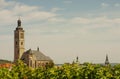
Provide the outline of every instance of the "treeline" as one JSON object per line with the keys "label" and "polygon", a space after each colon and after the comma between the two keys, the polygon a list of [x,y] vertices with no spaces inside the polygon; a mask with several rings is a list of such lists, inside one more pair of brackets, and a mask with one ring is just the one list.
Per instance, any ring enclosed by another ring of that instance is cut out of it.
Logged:
{"label": "treeline", "polygon": [[120,65],[116,65],[112,67],[113,66],[107,65],[109,66],[104,66],[97,64],[86,63],[82,65],[76,64],[65,64],[59,67],[56,66],[52,67],[47,66],[43,67],[35,68],[37,69],[30,68],[24,64],[20,61],[17,61],[19,62],[10,69],[5,68],[1,68],[0,71],[0,79],[120,79]]}
{"label": "treeline", "polygon": [[9,63],[11,63],[11,61],[0,59],[0,64]]}

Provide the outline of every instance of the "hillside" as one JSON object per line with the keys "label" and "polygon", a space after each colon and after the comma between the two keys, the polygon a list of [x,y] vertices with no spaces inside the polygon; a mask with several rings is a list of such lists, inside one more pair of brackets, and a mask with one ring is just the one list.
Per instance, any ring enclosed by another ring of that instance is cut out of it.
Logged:
{"label": "hillside", "polygon": [[11,61],[7,60],[0,59],[0,64],[7,63],[11,63]]}

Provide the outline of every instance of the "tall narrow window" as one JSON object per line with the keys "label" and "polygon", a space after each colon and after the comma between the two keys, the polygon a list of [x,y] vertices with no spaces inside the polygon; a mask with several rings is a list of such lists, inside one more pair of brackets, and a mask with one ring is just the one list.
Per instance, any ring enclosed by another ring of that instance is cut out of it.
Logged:
{"label": "tall narrow window", "polygon": [[23,42],[21,42],[21,45],[23,45]]}
{"label": "tall narrow window", "polygon": [[16,40],[16,44],[17,46],[17,42]]}
{"label": "tall narrow window", "polygon": [[24,34],[22,32],[21,34],[21,38],[24,38]]}

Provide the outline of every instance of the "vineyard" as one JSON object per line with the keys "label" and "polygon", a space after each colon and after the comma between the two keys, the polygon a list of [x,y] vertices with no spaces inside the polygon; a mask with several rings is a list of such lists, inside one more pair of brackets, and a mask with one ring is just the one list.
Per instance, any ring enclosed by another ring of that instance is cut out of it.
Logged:
{"label": "vineyard", "polygon": [[73,64],[65,64],[59,67],[53,66],[55,67],[48,67],[50,66],[35,68],[37,69],[30,68],[25,65],[20,61],[15,65],[13,65],[11,69],[4,68],[0,68],[0,79],[120,79],[120,65],[116,65],[112,67],[113,66],[107,65],[109,66],[104,66],[97,64],[84,63],[83,65]]}

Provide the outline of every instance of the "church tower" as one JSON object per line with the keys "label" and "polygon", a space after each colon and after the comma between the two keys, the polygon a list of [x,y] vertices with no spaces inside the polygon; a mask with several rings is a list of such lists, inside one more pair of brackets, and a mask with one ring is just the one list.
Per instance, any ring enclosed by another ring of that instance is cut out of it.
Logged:
{"label": "church tower", "polygon": [[25,48],[24,47],[25,43],[24,36],[24,31],[21,25],[21,21],[22,20],[18,19],[17,24],[17,26],[15,30],[14,31],[14,62],[15,62],[19,59],[20,59],[24,52]]}

